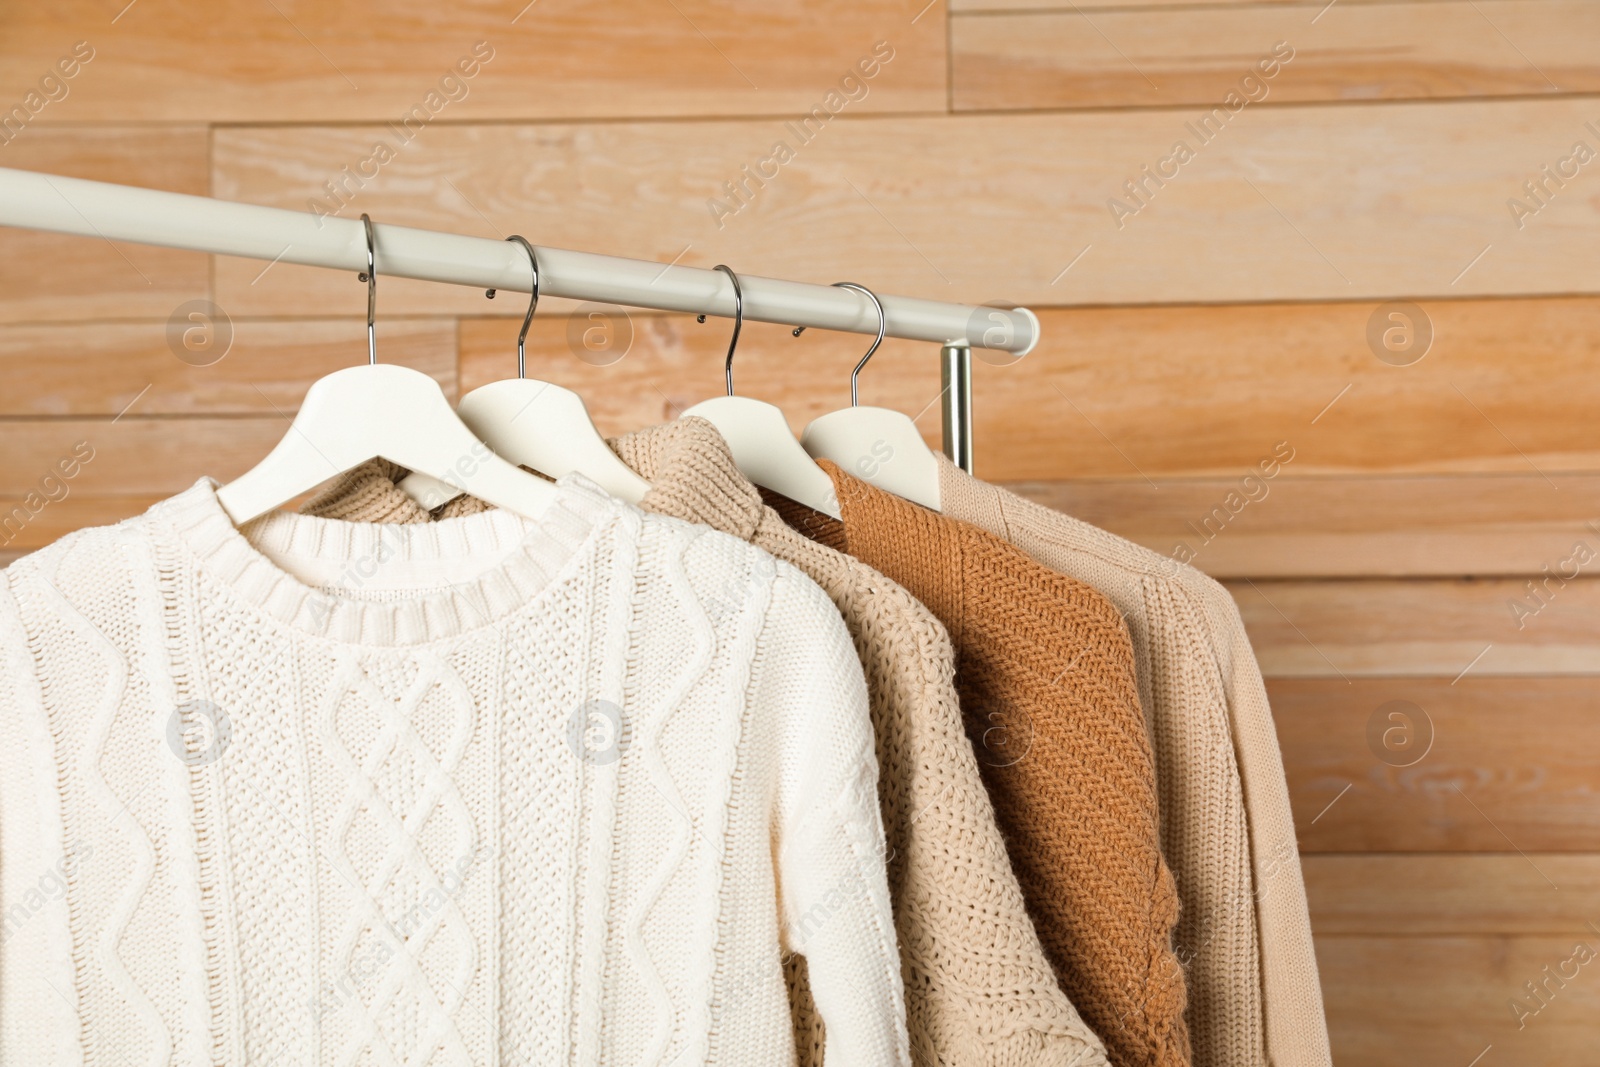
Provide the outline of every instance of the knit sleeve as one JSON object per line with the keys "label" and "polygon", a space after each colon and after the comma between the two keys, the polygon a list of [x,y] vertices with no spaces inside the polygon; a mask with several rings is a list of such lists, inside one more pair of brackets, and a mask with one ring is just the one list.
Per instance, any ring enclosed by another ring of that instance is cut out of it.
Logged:
{"label": "knit sleeve", "polygon": [[1264,682],[1235,600],[1215,581],[1198,576],[1188,583],[1190,592],[1202,603],[1227,698],[1250,827],[1249,843],[1253,855],[1267,1049],[1273,1062],[1322,1065],[1332,1062],[1303,876],[1281,753]]}
{"label": "knit sleeve", "polygon": [[9,1020],[3,1048],[19,1062],[57,1063],[71,1058],[70,1039],[77,1034],[76,1004],[64,999],[72,989],[72,953],[65,898],[78,860],[91,855],[88,846],[63,841],[51,806],[53,783],[45,770],[49,756],[37,670],[13,590],[16,570],[0,571],[0,843],[4,844],[0,873],[0,912],[5,918],[5,934],[0,940],[0,1016]]}
{"label": "knit sleeve", "polygon": [[780,563],[775,588],[761,637],[761,651],[750,683],[755,705],[770,722],[779,748],[772,817],[785,949],[805,956],[813,995],[826,1030],[825,1062],[869,1066],[910,1064],[901,974],[885,870],[885,837],[876,797],[877,770],[863,674],[844,622],[821,589],[788,564]]}

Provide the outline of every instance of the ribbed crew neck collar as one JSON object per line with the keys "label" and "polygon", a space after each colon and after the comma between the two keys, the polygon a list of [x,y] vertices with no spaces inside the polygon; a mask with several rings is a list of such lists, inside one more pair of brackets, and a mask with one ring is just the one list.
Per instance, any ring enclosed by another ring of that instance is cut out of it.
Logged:
{"label": "ribbed crew neck collar", "polygon": [[[208,478],[151,509],[151,519],[166,526],[205,571],[232,590],[243,601],[291,628],[343,643],[371,645],[409,645],[429,642],[492,624],[525,606],[586,551],[625,508],[579,474],[558,481],[556,498],[540,517],[529,520],[498,509],[433,523],[406,525],[361,523],[276,511],[236,528],[216,497],[217,483]],[[310,584],[273,561],[272,555],[308,561],[336,576],[329,584]],[[475,557],[485,559],[483,569],[444,584],[387,581],[411,567],[421,576],[467,570]],[[381,589],[370,581],[380,563],[387,577]]]}

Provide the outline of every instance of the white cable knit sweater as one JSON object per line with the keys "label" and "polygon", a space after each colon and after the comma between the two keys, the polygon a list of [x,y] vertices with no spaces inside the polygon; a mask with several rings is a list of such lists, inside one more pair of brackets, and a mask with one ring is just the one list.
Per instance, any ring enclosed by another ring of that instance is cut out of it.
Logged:
{"label": "white cable knit sweater", "polygon": [[833,1064],[909,1063],[863,678],[848,632],[827,596],[798,570],[735,538],[618,504],[576,476],[536,523],[495,511],[424,526],[375,526],[277,513],[235,530],[206,480],[129,522],[77,533],[9,567],[0,598],[0,1062],[22,1064],[791,1064],[794,1055],[781,956],[788,947],[805,953]]}

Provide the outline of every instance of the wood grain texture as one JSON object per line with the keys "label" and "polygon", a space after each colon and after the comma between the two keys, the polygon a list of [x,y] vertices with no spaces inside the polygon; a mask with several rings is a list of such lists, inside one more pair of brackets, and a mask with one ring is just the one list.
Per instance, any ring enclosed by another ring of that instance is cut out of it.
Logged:
{"label": "wood grain texture", "polygon": [[[1535,570],[1585,529],[1594,485],[1582,471],[1600,463],[1586,420],[1600,398],[1592,367],[1600,331],[1600,299],[1434,302],[1423,307],[1436,334],[1432,351],[1414,366],[1380,364],[1363,339],[1372,308],[1356,304],[1047,310],[1041,350],[1012,365],[974,367],[979,473],[1166,552],[1185,539],[1201,567],[1219,575],[1504,573]],[[0,398],[6,413],[114,413],[157,375],[200,391],[168,412],[257,403],[253,382],[280,404],[341,358],[343,339],[360,349],[361,285],[322,279],[336,321],[307,327],[247,319],[231,302],[237,349],[214,368],[190,371],[169,354],[165,322],[14,328],[0,335],[0,354],[19,387]],[[530,357],[586,396],[612,432],[638,427],[720,391],[726,320],[695,324],[691,316],[630,315],[635,347],[607,367],[583,363],[571,348],[590,326],[553,300],[542,306],[530,340]],[[797,340],[780,327],[752,323],[743,335],[736,367],[740,390],[783,405],[797,428],[845,400],[849,368],[865,344],[858,336],[812,332]],[[920,415],[930,443],[938,443],[938,362],[932,346],[890,341],[861,375],[862,400]],[[478,384],[513,370],[514,317],[464,323],[463,371]],[[384,310],[407,306],[380,282],[379,322],[388,358],[407,361],[435,341]],[[1295,452],[1262,497],[1239,509],[1241,482],[1282,440]],[[282,382],[279,393],[243,373],[255,349],[278,365],[260,373]],[[489,302],[467,289],[474,311],[517,311],[517,301]],[[244,384],[244,394],[204,392],[203,381]],[[1456,472],[1467,477],[1388,477],[1396,471]],[[91,359],[104,373],[85,373],[73,358]]]}
{"label": "wood grain texture", "polygon": [[1512,678],[1467,676],[1454,684],[1447,678],[1274,679],[1268,685],[1303,852],[1600,852],[1600,785],[1592,769],[1600,760],[1600,691],[1591,678]]}
{"label": "wood grain texture", "polygon": [[1009,489],[1170,556],[1182,544],[1195,551],[1191,564],[1218,578],[1526,576],[1570,552],[1575,544],[1586,539],[1600,551],[1595,500],[1600,497],[1600,477],[1585,474],[1515,475],[1297,477],[1286,471],[1274,479],[1163,479],[1157,484],[1135,479],[1013,483]]}
{"label": "wood grain texture", "polygon": [[[1315,513],[1302,512],[1317,489],[1280,488],[1307,475],[1497,471],[1529,477],[1459,485],[1441,479],[1427,498],[1443,510],[1409,507],[1402,529],[1435,537],[1411,542],[1408,560],[1428,554],[1470,524],[1516,534],[1545,515],[1589,519],[1580,504],[1586,485],[1558,472],[1600,468],[1600,451],[1587,429],[1589,413],[1600,405],[1600,384],[1592,373],[1600,330],[1600,300],[1590,298],[1429,302],[1420,308],[1434,335],[1428,354],[1409,367],[1381,363],[1365,340],[1375,304],[1046,310],[1039,350],[1004,367],[974,360],[974,396],[978,473],[995,481],[1118,479],[1149,491],[1141,504],[1125,493],[1094,514],[1104,524],[1148,522],[1155,509],[1166,509],[1155,527],[1131,526],[1138,534],[1160,534],[1167,552],[1190,521],[1199,526],[1251,470],[1285,441],[1294,456],[1270,487],[1286,495],[1251,504],[1212,546],[1186,535],[1203,568],[1253,530],[1343,531],[1380,528],[1413,483],[1381,483],[1370,492],[1355,480]],[[696,325],[691,316],[632,316],[639,344],[621,361],[597,370],[574,358],[568,336],[583,333],[553,300],[537,319],[529,350],[569,368],[567,383],[619,418],[608,430],[662,417],[655,390],[679,406],[721,391],[720,368],[728,330],[725,319]],[[850,335],[806,335],[797,341],[780,327],[752,324],[743,335],[735,367],[743,390],[784,407],[797,427],[834,405],[863,341]],[[863,400],[918,414],[940,391],[934,346],[890,342],[861,375]],[[488,375],[509,373],[514,321],[500,326],[464,326],[463,359],[474,366],[481,347]],[[1219,476],[1194,494],[1161,489],[1171,478]],[[1385,573],[1348,560],[1340,572]],[[936,435],[938,411],[929,411],[921,424]],[[1533,541],[1543,553],[1568,546]],[[472,310],[489,309],[478,294]],[[339,294],[348,306],[360,293]]]}
{"label": "wood grain texture", "polygon": [[1368,341],[1369,329],[1381,336],[1394,310],[1374,303],[1056,310],[1043,313],[1040,350],[1007,367],[977,366],[974,399],[980,473],[996,481],[1107,477],[1159,481],[1169,475],[1214,473],[1237,482],[1283,441],[1296,453],[1284,476],[1408,471],[1515,472],[1545,477],[1560,470],[1594,470],[1600,458],[1581,431],[1593,402],[1567,405],[1593,387],[1594,338],[1600,335],[1600,300],[1573,298],[1502,301],[1437,301],[1417,306],[1412,344],[1420,347],[1424,327],[1432,342],[1418,361],[1402,367],[1380,361]]}
{"label": "wood grain texture", "polygon": [[1470,854],[1320,854],[1301,857],[1314,930],[1318,936],[1355,935],[1400,937],[1508,934],[1586,936],[1600,912],[1600,855],[1507,852]]}
{"label": "wood grain texture", "polygon": [[[1320,938],[1317,945],[1334,1060],[1341,1067],[1466,1067],[1478,1056],[1478,1067],[1494,1064],[1576,1065],[1592,1062],[1595,1020],[1600,1007],[1600,958],[1566,967],[1575,977],[1561,985],[1551,980],[1546,1002],[1535,1000],[1523,983],[1545,980],[1543,969],[1548,965],[1553,972],[1572,956],[1579,941],[1592,952],[1600,950],[1600,937],[1591,932],[1567,937],[1397,938]],[[1541,1006],[1537,1015],[1522,1016],[1522,1027],[1510,1005],[1518,996],[1529,1006]]]}
{"label": "wood grain texture", "polygon": [[[159,321],[115,322],[85,326],[0,326],[0,374],[15,387],[0,394],[0,417],[98,416],[269,414],[296,410],[307,388],[317,377],[367,360],[364,320],[276,321],[218,319],[195,310],[195,317],[172,325]],[[435,377],[451,396],[456,388],[455,321],[384,318],[378,322],[378,349],[381,361],[411,366]]]}
{"label": "wood grain texture", "polygon": [[[888,0],[782,5],[706,0],[677,0],[672,4],[567,0],[505,4],[476,0],[444,6],[412,0],[357,6],[215,0],[199,10],[175,0],[143,0],[114,21],[101,4],[71,2],[8,8],[0,49],[0,81],[5,98],[22,96],[78,39],[88,40],[96,53],[46,114],[62,121],[147,122],[295,122],[398,121],[412,106],[426,106],[437,121],[546,118],[794,114],[818,104],[881,39],[890,42],[894,58],[850,109],[865,111],[945,110],[945,20]],[[486,57],[472,76],[441,84],[460,60]]]}
{"label": "wood grain texture", "polygon": [[[841,249],[849,249],[852,276],[886,292],[980,302],[1000,298],[1036,305],[1265,301],[1524,294],[1592,291],[1600,282],[1590,251],[1590,206],[1570,185],[1519,227],[1506,203],[1546,164],[1555,164],[1600,116],[1591,100],[1524,101],[1265,108],[1240,113],[1132,217],[1117,218],[1109,205],[1142,166],[1166,156],[1194,116],[1184,111],[890,118],[844,116],[803,143],[780,121],[458,126],[432,128],[352,194],[342,210],[406,224],[496,236],[523,230],[547,244],[702,266],[725,261],[748,273],[829,282],[842,273]],[[380,128],[218,129],[212,180],[219,196],[304,210],[342,170],[369,155]],[[252,287],[259,265],[223,262],[216,269],[219,298],[242,314],[322,314],[330,297],[321,271],[279,266]],[[708,205],[784,137],[795,155],[738,213],[715,213]],[[411,313],[471,313],[472,301],[438,286],[393,284]]]}
{"label": "wood grain texture", "polygon": [[0,420],[0,453],[8,461],[0,467],[0,501],[11,502],[39,489],[43,477],[53,473],[60,458],[71,454],[77,442],[87,442],[95,455],[69,483],[72,494],[91,496],[163,497],[185,490],[204,474],[226,481],[257,463],[288,429],[289,418],[271,414],[262,416],[143,419],[130,416],[114,423],[105,419]]}
{"label": "wood grain texture", "polygon": [[[79,322],[90,318],[145,317],[163,321],[183,302],[210,296],[210,257],[199,253],[0,227],[0,322]],[[208,134],[204,126],[128,129],[109,127],[63,129],[37,121],[0,148],[0,166],[203,195],[209,193]]]}
{"label": "wood grain texture", "polygon": [[[949,7],[953,16],[982,12],[1040,11],[1045,12],[1072,9],[1064,0],[951,0]],[[1213,6],[1217,0],[1093,0],[1092,3],[1077,5],[1080,10],[1094,12],[1132,7],[1180,9],[1197,5]],[[1264,0],[1237,0],[1241,5],[1288,6],[1305,9],[1308,20],[1327,4],[1327,0]],[[1389,0],[1337,0],[1341,3],[1389,2]],[[1434,0],[1434,2],[1449,2],[1449,0]]]}
{"label": "wood grain texture", "polygon": [[[1587,45],[1600,31],[1600,9],[1582,0],[1459,0],[1447,2],[1317,5],[1254,5],[1088,12],[1063,3],[1054,11],[1012,11],[951,19],[952,100],[956,110],[1217,105],[1232,91],[1253,101],[1253,106],[1298,102],[1476,98],[1515,95],[1593,92],[1600,87],[1600,65]],[[1256,67],[1282,41],[1288,62]]]}
{"label": "wood grain texture", "polygon": [[[1269,678],[1308,677],[1340,679],[1385,676],[1527,675],[1600,673],[1600,584],[1584,576],[1560,586],[1554,578],[1546,588],[1542,571],[1536,589],[1530,592],[1529,579],[1230,580],[1224,583],[1234,595],[1264,674]],[[1570,557],[1565,550],[1548,560],[1554,572]],[[1600,539],[1588,539],[1589,548],[1600,551]]]}

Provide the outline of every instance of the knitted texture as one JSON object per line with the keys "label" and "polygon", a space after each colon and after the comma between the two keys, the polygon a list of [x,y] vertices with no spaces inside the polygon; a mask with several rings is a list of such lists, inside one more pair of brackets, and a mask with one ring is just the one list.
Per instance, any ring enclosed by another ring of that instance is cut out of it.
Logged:
{"label": "knitted texture", "polygon": [[408,473],[403,467],[381,458],[375,458],[342,475],[305,502],[299,510],[301,514],[366,523],[413,524],[477,514],[491,509],[492,505],[470,495],[458,496],[430,512],[398,488],[397,482]]}
{"label": "knitted texture", "polygon": [[[236,530],[207,481],[118,526],[80,531],[10,566],[0,584],[0,873],[0,907],[11,926],[0,954],[0,1062],[23,1064],[792,1064],[795,1058],[782,961],[786,949],[805,954],[834,1062],[876,1065],[910,1063],[864,680],[843,622],[815,582],[739,539],[622,505],[575,476],[536,521],[498,511],[427,525],[370,526],[275,512]],[[37,892],[42,874],[58,876],[60,894]]]}
{"label": "knitted texture", "polygon": [[[944,627],[908,591],[865,564],[808,539],[783,523],[738,470],[723,440],[709,421],[691,417],[610,441],[624,462],[653,484],[640,508],[702,523],[752,542],[807,574],[829,594],[849,628],[866,674],[879,766],[879,797],[889,851],[889,885],[901,953],[913,1060],[920,1067],[968,1067],[1105,1065],[1104,1049],[1061,991],[1037,940],[964,729],[953,685],[953,652]],[[431,516],[392,485],[393,470],[355,471],[307,505],[330,517],[423,522]],[[822,1064],[825,1030],[816,1012],[803,957],[787,961],[801,1067]],[[367,497],[351,490],[368,483]]]}
{"label": "knitted texture", "polygon": [[1155,775],[1135,678],[1133,649],[1115,606],[1081,581],[1054,573],[991,534],[888,494],[820,460],[834,481],[842,523],[790,504],[785,513],[802,530],[867,562],[905,586],[943,621],[954,643],[961,708],[1035,925],[1065,991],[1104,1042],[1112,1063],[1124,1067],[1188,1064],[1183,975],[1170,941],[1179,909],[1173,878],[1161,855]]}
{"label": "knitted texture", "polygon": [[1190,1032],[1197,1067],[1329,1067],[1331,1057],[1305,895],[1282,761],[1264,686],[1235,604],[1223,586],[1188,566],[976,478],[940,457],[943,511],[1008,540],[1044,566],[1090,583],[1107,595],[1127,619],[1138,659],[1141,694],[1154,740],[1166,857],[1176,873],[1182,904],[1177,942],[1187,970]]}

